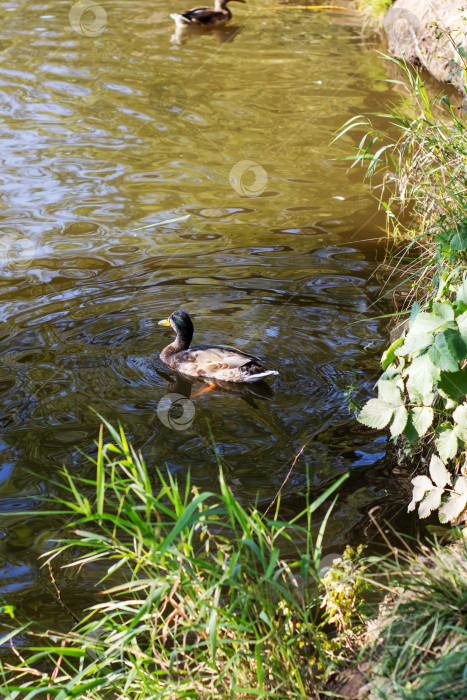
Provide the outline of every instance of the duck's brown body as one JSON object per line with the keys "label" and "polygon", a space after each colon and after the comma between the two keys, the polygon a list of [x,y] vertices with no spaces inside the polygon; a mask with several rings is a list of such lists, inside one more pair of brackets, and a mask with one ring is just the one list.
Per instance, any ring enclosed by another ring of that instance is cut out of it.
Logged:
{"label": "duck's brown body", "polygon": [[272,375],[278,375],[276,371],[266,369],[259,358],[226,345],[199,345],[190,347],[193,331],[193,326],[191,320],[186,312],[176,311],[168,320],[160,322],[161,325],[171,325],[177,335],[176,340],[161,352],[160,357],[163,362],[172,368],[187,376],[205,378],[229,382],[255,382]]}
{"label": "duck's brown body", "polygon": [[[224,24],[230,20],[233,15],[227,5],[230,0],[215,0],[215,5],[214,9],[204,6],[191,9],[183,13],[174,13],[170,15],[174,20],[177,27],[207,27],[205,28],[215,27]],[[241,2],[245,2],[245,0],[235,0]]]}

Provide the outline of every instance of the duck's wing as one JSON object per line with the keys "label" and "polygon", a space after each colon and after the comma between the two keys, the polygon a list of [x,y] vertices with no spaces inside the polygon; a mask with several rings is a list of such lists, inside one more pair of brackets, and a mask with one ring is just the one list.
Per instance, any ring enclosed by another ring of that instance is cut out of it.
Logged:
{"label": "duck's wing", "polygon": [[203,375],[211,377],[227,370],[237,370],[247,365],[254,366],[258,369],[262,367],[260,359],[254,356],[231,347],[220,345],[216,346],[198,345],[176,355],[177,369],[182,372],[189,374]]}
{"label": "duck's wing", "polygon": [[206,346],[201,345],[195,347],[210,348],[218,348],[229,351],[236,354],[241,355],[247,358],[257,360],[255,361],[262,362],[262,358],[253,355],[240,350],[231,346],[226,345]]}
{"label": "duck's wing", "polygon": [[177,15],[185,24],[204,25],[211,24],[217,20],[224,18],[224,14],[220,12],[216,12],[211,8],[202,6],[202,7],[193,8]]}

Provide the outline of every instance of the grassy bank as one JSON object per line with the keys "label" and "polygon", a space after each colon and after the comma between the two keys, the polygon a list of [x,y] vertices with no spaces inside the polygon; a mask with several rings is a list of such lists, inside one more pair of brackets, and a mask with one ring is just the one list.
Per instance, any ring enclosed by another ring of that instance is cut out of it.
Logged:
{"label": "grassy bank", "polygon": [[[290,522],[282,522],[273,511],[268,518],[255,508],[243,509],[227,487],[219,464],[219,493],[199,492],[188,482],[179,485],[170,475],[150,469],[128,444],[123,433],[108,426],[112,442],[104,442],[101,431],[93,479],[82,479],[64,472],[58,505],[68,526],[46,558],[59,597],[62,565],[75,567],[85,576],[98,566],[103,572],[98,588],[100,601],[81,620],[60,597],[56,598],[70,613],[70,631],[39,630],[28,620],[20,631],[18,612],[12,630],[2,638],[3,644],[20,634],[25,641],[11,661],[3,665],[3,682],[0,691],[10,698],[54,697],[59,698],[164,698],[317,697],[331,672],[336,658],[349,654],[361,600],[362,566],[349,549],[340,568],[327,575],[320,570],[321,549],[326,523],[333,506],[329,499],[345,476]],[[311,515],[320,508],[322,525],[316,537],[312,537]]]}
{"label": "grassy bank", "polygon": [[[166,474],[148,468],[122,435],[107,425],[112,441],[105,442],[101,431],[93,478],[82,479],[63,472],[59,496],[50,504],[59,507],[67,525],[45,557],[58,602],[70,616],[69,630],[41,629],[4,601],[2,646],[11,645],[12,654],[1,663],[0,695],[13,699],[47,698],[103,700],[109,698],[338,698],[347,688],[355,668],[360,668],[359,687],[366,682],[371,698],[461,698],[467,689],[464,667],[467,654],[467,551],[463,546],[422,556],[407,549],[377,562],[350,548],[328,569],[321,560],[322,544],[339,481],[290,522],[281,521],[276,510],[269,518],[254,508],[243,509],[230,492],[219,469],[219,493],[199,492],[187,481],[183,486]],[[103,575],[89,598],[98,599],[83,615],[73,611],[61,594],[62,579],[70,565],[94,581],[97,566]],[[311,514],[320,514],[321,528],[312,536]],[[378,619],[376,602],[386,595]]]}
{"label": "grassy bank", "polygon": [[464,541],[456,545],[424,547],[413,551],[404,544],[401,551],[393,550],[393,558],[380,565],[379,576],[374,576],[388,592],[380,608],[380,615],[368,623],[367,633],[360,638],[361,648],[358,665],[340,674],[340,682],[333,686],[333,697],[345,697],[354,700],[360,697],[372,700],[463,700],[467,695],[467,628],[467,547]]}

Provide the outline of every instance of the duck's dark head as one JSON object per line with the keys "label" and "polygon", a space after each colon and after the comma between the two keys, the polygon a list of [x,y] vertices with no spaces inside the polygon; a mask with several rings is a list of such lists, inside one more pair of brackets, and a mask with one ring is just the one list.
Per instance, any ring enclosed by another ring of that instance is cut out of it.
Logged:
{"label": "duck's dark head", "polygon": [[171,326],[177,335],[177,344],[180,349],[187,349],[191,342],[194,330],[193,324],[188,314],[182,310],[174,311],[169,318],[158,322],[159,325],[166,326]]}

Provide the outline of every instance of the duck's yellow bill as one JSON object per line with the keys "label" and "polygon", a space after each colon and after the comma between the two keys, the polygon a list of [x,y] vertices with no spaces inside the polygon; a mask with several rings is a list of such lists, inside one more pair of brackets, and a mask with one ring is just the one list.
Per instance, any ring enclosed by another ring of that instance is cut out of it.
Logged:
{"label": "duck's yellow bill", "polygon": [[158,323],[158,325],[165,326],[170,326],[170,322],[169,319],[163,319],[165,320],[160,320]]}

